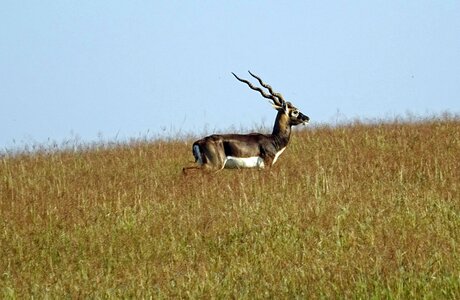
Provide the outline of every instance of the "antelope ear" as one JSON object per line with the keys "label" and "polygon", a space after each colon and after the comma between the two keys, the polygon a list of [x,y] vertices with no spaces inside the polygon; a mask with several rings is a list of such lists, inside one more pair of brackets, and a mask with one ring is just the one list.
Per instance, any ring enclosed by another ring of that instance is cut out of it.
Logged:
{"label": "antelope ear", "polygon": [[278,105],[272,104],[272,107],[276,110],[284,110],[284,108],[283,107]]}
{"label": "antelope ear", "polygon": [[288,115],[289,115],[289,108],[287,102],[283,102],[282,104],[282,108],[285,114]]}

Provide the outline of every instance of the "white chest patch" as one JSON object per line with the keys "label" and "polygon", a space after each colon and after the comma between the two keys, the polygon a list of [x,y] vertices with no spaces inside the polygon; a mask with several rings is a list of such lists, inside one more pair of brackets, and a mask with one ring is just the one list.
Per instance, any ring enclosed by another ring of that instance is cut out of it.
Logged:
{"label": "white chest patch", "polygon": [[285,146],[284,148],[283,148],[275,154],[275,156],[273,160],[272,165],[274,165],[277,160],[282,153],[283,153],[286,148]]}
{"label": "white chest patch", "polygon": [[228,168],[232,169],[237,168],[260,168],[260,169],[264,168],[264,163],[262,158],[258,156],[242,158],[230,156],[227,156],[224,164],[224,168]]}

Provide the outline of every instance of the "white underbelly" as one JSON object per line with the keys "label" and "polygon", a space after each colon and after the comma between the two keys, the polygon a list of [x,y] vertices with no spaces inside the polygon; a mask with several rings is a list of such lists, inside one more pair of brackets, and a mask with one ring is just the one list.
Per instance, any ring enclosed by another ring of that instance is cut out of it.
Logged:
{"label": "white underbelly", "polygon": [[239,157],[227,156],[224,164],[224,168],[232,169],[237,168],[264,168],[264,162],[262,158],[258,156],[241,158]]}

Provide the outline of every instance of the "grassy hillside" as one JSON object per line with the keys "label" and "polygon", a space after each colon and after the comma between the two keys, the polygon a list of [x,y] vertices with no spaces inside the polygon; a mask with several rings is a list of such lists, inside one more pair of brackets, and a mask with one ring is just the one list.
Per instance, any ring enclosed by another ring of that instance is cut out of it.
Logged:
{"label": "grassy hillside", "polygon": [[3,155],[0,160],[0,298],[61,297],[131,297],[306,298],[336,297],[361,298],[460,298],[460,119],[446,117],[410,123],[400,122],[344,125],[333,128],[322,126],[294,133],[292,142],[271,171],[226,170],[213,174],[196,172],[184,178],[180,169],[192,160],[191,141],[139,142],[111,147],[93,147],[76,151],[42,151],[27,154]]}

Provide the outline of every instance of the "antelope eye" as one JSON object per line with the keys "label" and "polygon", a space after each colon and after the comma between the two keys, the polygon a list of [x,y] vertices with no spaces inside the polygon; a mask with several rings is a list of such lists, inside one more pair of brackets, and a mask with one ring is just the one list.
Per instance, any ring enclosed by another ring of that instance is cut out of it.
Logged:
{"label": "antelope eye", "polygon": [[298,110],[294,110],[292,113],[292,116],[298,116],[299,112]]}

